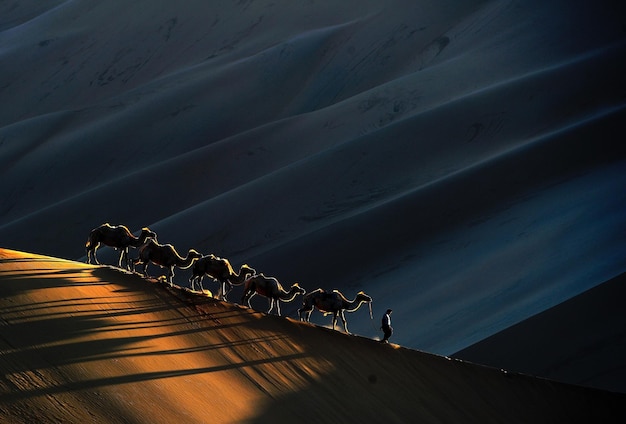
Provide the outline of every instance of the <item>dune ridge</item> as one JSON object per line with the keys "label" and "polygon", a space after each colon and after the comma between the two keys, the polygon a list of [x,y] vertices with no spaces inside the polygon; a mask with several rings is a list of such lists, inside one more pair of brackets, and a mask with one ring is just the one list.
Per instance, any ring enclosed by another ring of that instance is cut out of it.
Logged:
{"label": "dune ridge", "polygon": [[[92,265],[0,248],[0,361],[4,376],[0,383],[0,417],[11,422],[169,422],[183,420],[194,422],[265,422],[269,420],[311,422],[406,422],[412,420],[435,422],[546,422],[600,419],[604,422],[621,422],[626,416],[624,395],[559,383],[451,359],[343,333],[225,303],[182,289],[169,287],[111,267]],[[322,406],[334,408],[331,416]]]}

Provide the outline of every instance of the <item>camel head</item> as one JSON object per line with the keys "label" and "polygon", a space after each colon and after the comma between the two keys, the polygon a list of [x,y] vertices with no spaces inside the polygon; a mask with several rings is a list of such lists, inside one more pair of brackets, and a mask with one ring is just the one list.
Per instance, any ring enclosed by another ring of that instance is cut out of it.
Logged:
{"label": "camel head", "polygon": [[189,249],[187,257],[190,259],[199,259],[204,256],[203,255],[194,249]]}
{"label": "camel head", "polygon": [[298,283],[294,283],[293,285],[292,283],[291,290],[293,290],[296,294],[300,294],[304,296],[306,294],[306,290],[304,288],[300,287]]}
{"label": "camel head", "polygon": [[372,298],[368,295],[366,294],[362,291],[361,291],[357,293],[356,298],[357,301],[366,302],[372,302]]}
{"label": "camel head", "polygon": [[357,299],[366,302],[371,302],[372,300],[372,298],[368,295],[366,294],[362,291],[361,291],[357,293]]}
{"label": "camel head", "polygon": [[139,238],[145,240],[151,239],[157,242],[157,234],[153,231],[151,231],[148,227],[144,227],[143,229],[142,227],[141,233]]}
{"label": "camel head", "polygon": [[247,264],[243,264],[240,268],[240,274],[248,274],[252,276],[253,276],[256,274],[256,270],[248,265]]}

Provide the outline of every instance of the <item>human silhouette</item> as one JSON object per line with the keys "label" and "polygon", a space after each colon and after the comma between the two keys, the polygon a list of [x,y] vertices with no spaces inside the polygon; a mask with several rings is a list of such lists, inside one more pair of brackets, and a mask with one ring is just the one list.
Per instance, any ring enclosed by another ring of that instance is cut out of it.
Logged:
{"label": "human silhouette", "polygon": [[388,309],[382,318],[382,322],[381,329],[383,330],[384,336],[381,342],[385,343],[389,343],[388,339],[390,338],[393,333],[393,329],[391,325],[391,319],[392,309]]}

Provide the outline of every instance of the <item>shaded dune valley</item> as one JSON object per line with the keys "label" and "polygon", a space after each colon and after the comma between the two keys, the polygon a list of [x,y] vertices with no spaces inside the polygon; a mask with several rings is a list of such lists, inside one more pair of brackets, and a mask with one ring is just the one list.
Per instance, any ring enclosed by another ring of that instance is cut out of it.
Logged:
{"label": "shaded dune valley", "polygon": [[423,422],[462,423],[622,422],[626,417],[626,395],[561,383],[426,353],[277,316],[272,316],[106,266],[98,266],[0,248],[0,366],[3,376],[0,382],[0,421],[10,423],[58,422],[163,423],[179,422],[208,423],[236,422],[255,423],[280,422],[326,423],[352,422],[391,423]]}
{"label": "shaded dune valley", "polygon": [[586,291],[562,303],[491,336],[452,355],[453,357],[548,378],[617,392],[626,393],[626,364],[624,357],[626,350],[626,315],[623,301],[626,297],[626,274],[622,274],[607,282]]}

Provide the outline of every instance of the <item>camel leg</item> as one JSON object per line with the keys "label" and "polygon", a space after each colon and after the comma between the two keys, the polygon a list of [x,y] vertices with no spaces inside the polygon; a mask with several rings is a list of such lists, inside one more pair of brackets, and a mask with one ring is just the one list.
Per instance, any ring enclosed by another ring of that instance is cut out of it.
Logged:
{"label": "camel leg", "polygon": [[256,291],[249,291],[248,297],[247,298],[246,303],[249,308],[252,308],[251,303],[251,299],[256,293]]}
{"label": "camel leg", "polygon": [[125,270],[129,271],[131,270],[130,268],[129,251],[130,253],[128,246],[124,251],[124,259],[123,257],[124,268]]}
{"label": "camel leg", "polygon": [[97,265],[97,259],[95,256],[95,251],[99,245],[99,243],[94,243],[92,239],[92,235],[90,235],[88,240],[86,244],[87,262],[87,264],[91,264],[92,258],[93,258]]}
{"label": "camel leg", "polygon": [[311,313],[312,313],[312,307],[308,308],[307,306],[303,305],[303,307],[299,309],[298,310],[298,314],[301,321],[309,322]]}
{"label": "camel leg", "polygon": [[122,248],[120,248],[120,253],[118,259],[118,268],[122,268],[122,261],[124,257],[124,249]]}
{"label": "camel leg", "polygon": [[202,284],[202,277],[204,276],[198,276],[200,275],[193,274],[192,277],[189,278],[189,281],[191,285],[191,290],[194,291],[195,287],[195,283],[197,282],[202,292],[204,291]]}
{"label": "camel leg", "polygon": [[[232,283],[229,282],[231,281],[226,280],[222,282],[222,291],[223,289],[222,295],[222,299],[225,301],[227,301],[226,297],[228,293],[232,290]],[[228,286],[228,290],[227,288]]]}
{"label": "camel leg", "polygon": [[225,283],[222,281],[214,279],[214,281],[217,281],[220,285],[218,291],[218,293],[217,298],[221,300],[226,300],[225,289]]}
{"label": "camel leg", "polygon": [[125,248],[120,249],[121,251],[118,263],[119,268],[121,268],[130,271],[129,256],[128,258],[129,252],[129,248],[127,247]]}
{"label": "camel leg", "polygon": [[[197,281],[201,291],[204,292],[204,291],[203,287],[202,282],[204,275],[205,274],[203,274],[199,276]],[[193,287],[192,288],[193,290]]]}
{"label": "camel leg", "polygon": [[269,298],[270,309],[268,310],[268,314],[270,314],[272,310],[276,307],[277,315],[280,316],[281,316],[280,305],[280,300],[276,298],[269,297],[268,300]]}
{"label": "camel leg", "polygon": [[92,253],[95,264],[100,265],[100,264],[97,258],[97,254],[96,254],[98,247],[99,249],[99,244],[95,246]]}
{"label": "camel leg", "polygon": [[169,281],[170,287],[174,287],[173,286],[174,266],[173,266],[169,268],[167,278],[168,283]]}
{"label": "camel leg", "polygon": [[344,311],[342,309],[339,313],[339,315],[343,323],[344,329],[347,334],[350,334],[347,328],[347,323],[345,317]]}
{"label": "camel leg", "polygon": [[136,268],[137,264],[141,263],[141,262],[140,258],[136,258],[131,260],[130,261],[130,262],[132,266],[132,272],[136,272]]}

